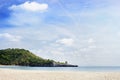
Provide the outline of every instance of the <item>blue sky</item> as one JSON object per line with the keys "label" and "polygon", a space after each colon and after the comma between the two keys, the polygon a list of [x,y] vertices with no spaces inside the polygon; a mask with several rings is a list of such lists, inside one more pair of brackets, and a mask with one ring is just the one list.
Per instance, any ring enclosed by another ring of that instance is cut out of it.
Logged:
{"label": "blue sky", "polygon": [[73,64],[77,64],[81,66],[120,66],[119,62],[120,58],[120,22],[119,24],[120,16],[120,4],[119,6],[120,1],[118,0],[68,0],[70,1],[64,0],[15,0],[1,0],[0,3],[0,49],[11,48],[24,48],[29,50],[37,55],[42,57],[44,58],[48,58],[53,59],[57,61],[68,61],[68,62]]}

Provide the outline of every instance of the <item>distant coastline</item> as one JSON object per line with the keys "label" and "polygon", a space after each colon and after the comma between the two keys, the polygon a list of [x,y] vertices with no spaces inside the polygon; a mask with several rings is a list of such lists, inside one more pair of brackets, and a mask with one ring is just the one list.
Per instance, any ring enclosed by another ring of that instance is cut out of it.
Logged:
{"label": "distant coastline", "polygon": [[63,62],[57,62],[53,60],[48,59],[44,59],[38,56],[37,56],[29,51],[24,49],[12,48],[7,48],[9,49],[0,50],[0,65],[9,65],[24,66],[39,67],[78,67],[78,65],[67,64],[69,63],[67,61]]}

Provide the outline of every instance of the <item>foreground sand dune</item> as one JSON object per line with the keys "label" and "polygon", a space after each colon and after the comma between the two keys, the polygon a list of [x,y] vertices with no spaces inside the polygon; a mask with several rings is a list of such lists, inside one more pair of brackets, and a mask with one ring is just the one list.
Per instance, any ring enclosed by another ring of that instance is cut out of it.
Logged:
{"label": "foreground sand dune", "polygon": [[63,71],[64,72],[60,71],[33,71],[17,70],[1,69],[0,70],[0,80],[120,80],[120,72],[77,72]]}

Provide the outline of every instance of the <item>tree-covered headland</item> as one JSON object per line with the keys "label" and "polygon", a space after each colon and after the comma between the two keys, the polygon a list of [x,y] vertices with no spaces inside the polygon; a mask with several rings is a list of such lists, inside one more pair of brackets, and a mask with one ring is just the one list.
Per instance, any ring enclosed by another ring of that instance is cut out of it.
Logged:
{"label": "tree-covered headland", "polygon": [[9,49],[4,49],[0,50],[0,65],[12,65],[27,66],[33,66],[48,67],[70,67],[68,66],[73,67],[71,66],[76,67],[73,65],[68,65],[67,63],[57,62],[53,61],[55,60],[46,59],[40,58],[42,57],[37,56],[31,52],[27,50],[23,49],[13,48],[7,48]]}

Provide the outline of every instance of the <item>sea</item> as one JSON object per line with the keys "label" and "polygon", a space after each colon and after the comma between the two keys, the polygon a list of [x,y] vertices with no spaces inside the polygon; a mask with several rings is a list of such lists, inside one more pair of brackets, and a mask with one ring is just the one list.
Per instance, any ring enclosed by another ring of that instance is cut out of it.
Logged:
{"label": "sea", "polygon": [[94,72],[92,71],[96,72],[100,71],[98,72],[102,71],[100,72],[106,72],[104,71],[108,72],[108,71],[112,72],[110,71],[114,72],[112,71],[119,72],[120,72],[120,66],[86,66],[72,67],[36,67],[22,66],[0,66],[0,69],[9,69],[22,70],[31,70],[44,71],[88,71],[86,72],[90,71]]}

